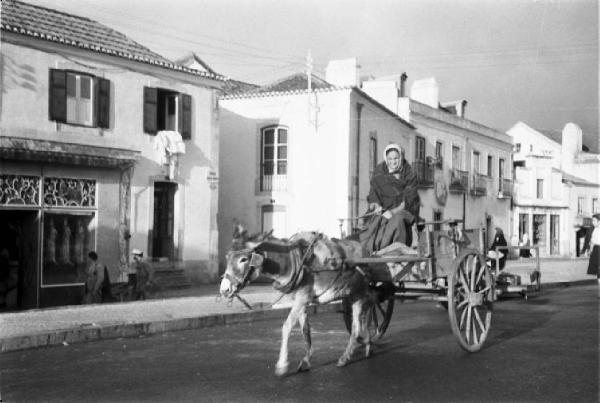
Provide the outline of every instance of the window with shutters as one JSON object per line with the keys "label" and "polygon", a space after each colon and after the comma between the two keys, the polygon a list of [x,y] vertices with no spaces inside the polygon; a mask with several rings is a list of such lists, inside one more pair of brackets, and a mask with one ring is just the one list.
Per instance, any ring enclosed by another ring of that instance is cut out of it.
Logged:
{"label": "window with shutters", "polygon": [[73,71],[54,69],[50,69],[49,84],[49,119],[63,123],[93,127],[108,128],[110,123],[110,81],[90,74]]}
{"label": "window with shutters", "polygon": [[262,145],[261,156],[261,191],[287,190],[288,146],[288,132],[287,128],[270,126],[261,130],[261,141]]}
{"label": "window with shutters", "polygon": [[169,130],[178,131],[181,135],[183,139],[191,139],[191,110],[192,102],[191,97],[192,96],[165,89],[148,87],[144,87],[144,118],[143,122],[144,132],[153,135],[162,130]]}

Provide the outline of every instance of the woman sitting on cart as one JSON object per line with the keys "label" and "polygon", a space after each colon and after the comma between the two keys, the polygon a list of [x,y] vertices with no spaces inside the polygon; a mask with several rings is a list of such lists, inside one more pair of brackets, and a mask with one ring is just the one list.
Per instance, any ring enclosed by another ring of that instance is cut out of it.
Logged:
{"label": "woman sitting on cart", "polygon": [[367,224],[367,229],[360,236],[361,244],[367,253],[371,254],[384,248],[396,242],[400,242],[410,247],[412,243],[412,225],[416,220],[419,214],[420,200],[417,189],[417,179],[410,165],[403,157],[402,149],[396,144],[389,144],[384,151],[384,161],[376,167],[371,179],[370,190],[367,200],[369,204],[370,219]]}

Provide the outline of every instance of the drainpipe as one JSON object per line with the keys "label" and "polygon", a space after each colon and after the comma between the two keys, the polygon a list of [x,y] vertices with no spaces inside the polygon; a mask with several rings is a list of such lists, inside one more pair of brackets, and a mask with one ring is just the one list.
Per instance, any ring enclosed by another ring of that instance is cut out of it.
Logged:
{"label": "drainpipe", "polygon": [[[356,113],[357,117],[356,120],[357,124],[356,129],[356,154],[355,169],[353,197],[354,201],[353,212],[352,217],[359,217],[359,194],[360,162],[360,147],[361,119],[362,109],[364,105],[360,103],[356,103]],[[357,223],[352,222],[352,231]]]}

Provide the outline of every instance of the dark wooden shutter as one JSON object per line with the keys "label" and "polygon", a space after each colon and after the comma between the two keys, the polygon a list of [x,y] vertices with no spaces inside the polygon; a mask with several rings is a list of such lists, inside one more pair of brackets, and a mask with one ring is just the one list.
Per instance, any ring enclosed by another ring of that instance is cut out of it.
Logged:
{"label": "dark wooden shutter", "polygon": [[158,103],[158,92],[157,88],[144,87],[143,112],[143,126],[144,132],[150,134],[155,135],[158,130],[157,125]]}
{"label": "dark wooden shutter", "polygon": [[109,128],[110,124],[110,81],[106,79],[102,78],[97,78],[96,85],[96,106],[97,122],[97,126],[103,128]]}
{"label": "dark wooden shutter", "polygon": [[180,105],[182,106],[180,115],[178,116],[179,124],[180,131],[183,139],[191,139],[191,133],[192,129],[191,125],[192,119],[192,105],[192,99],[190,95],[184,94],[179,94]]}
{"label": "dark wooden shutter", "polygon": [[49,76],[49,119],[54,121],[66,123],[67,111],[67,104],[66,100],[67,92],[67,87],[66,70],[50,69]]}

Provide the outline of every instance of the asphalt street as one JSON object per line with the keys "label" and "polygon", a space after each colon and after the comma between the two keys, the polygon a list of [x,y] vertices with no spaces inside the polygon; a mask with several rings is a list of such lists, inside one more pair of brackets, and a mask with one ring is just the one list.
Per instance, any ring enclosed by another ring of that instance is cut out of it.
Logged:
{"label": "asphalt street", "polygon": [[[314,351],[311,371],[278,378],[273,374],[279,348],[281,320],[265,320],[252,323],[166,333],[147,338],[106,340],[81,344],[10,352],[0,355],[0,385],[3,402],[138,402],[384,402],[598,402],[598,288],[594,286],[577,286],[550,290],[528,301],[517,298],[495,303],[491,333],[483,349],[477,353],[465,353],[459,346],[450,329],[446,311],[429,301],[397,303],[391,324],[385,336],[374,348],[374,356],[366,360],[359,348],[351,365],[339,369],[334,365],[348,340],[340,313],[319,313],[311,317]],[[295,329],[290,342],[291,367],[296,365],[303,353],[303,342],[299,331]]]}

